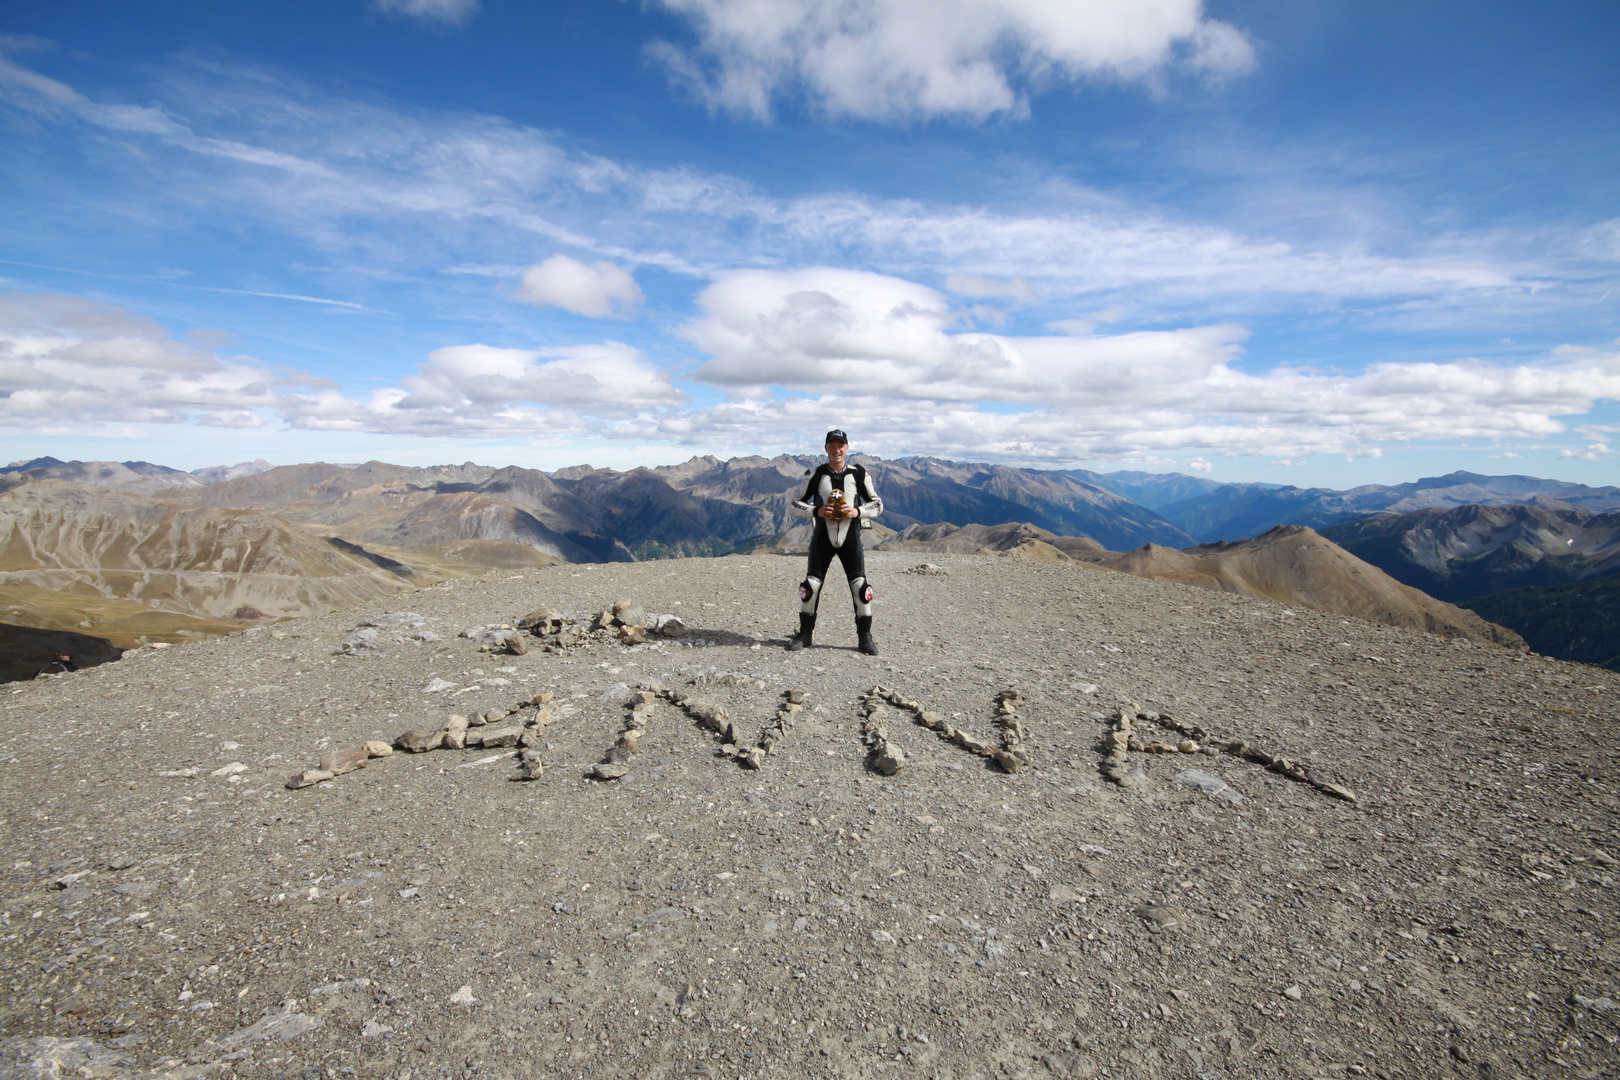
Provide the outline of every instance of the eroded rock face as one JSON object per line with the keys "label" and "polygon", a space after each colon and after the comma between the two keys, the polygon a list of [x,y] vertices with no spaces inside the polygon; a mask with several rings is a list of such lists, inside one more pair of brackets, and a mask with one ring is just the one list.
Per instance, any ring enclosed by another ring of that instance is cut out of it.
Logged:
{"label": "eroded rock face", "polygon": [[[142,602],[176,615],[174,629],[183,629],[188,620],[211,620],[223,631],[244,607],[273,618],[304,617],[356,606],[387,605],[415,588],[405,577],[379,570],[377,565],[285,520],[258,511],[182,507],[130,492],[52,479],[0,491],[0,548],[8,553],[5,581],[55,591],[91,588],[110,597],[128,597],[127,580],[138,578]],[[17,612],[17,622],[49,625]],[[149,538],[143,543],[128,543],[130,536]],[[162,622],[162,611],[148,620]]]}

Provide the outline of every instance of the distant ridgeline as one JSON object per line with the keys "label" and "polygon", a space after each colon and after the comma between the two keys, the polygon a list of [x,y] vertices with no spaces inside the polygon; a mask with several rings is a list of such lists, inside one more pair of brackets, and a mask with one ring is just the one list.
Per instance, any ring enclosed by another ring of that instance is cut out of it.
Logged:
{"label": "distant ridgeline", "polygon": [[[466,464],[417,468],[384,463],[271,465],[263,461],[184,472],[144,462],[82,462],[43,458],[0,468],[0,618],[82,628],[83,615],[66,624],[42,592],[72,593],[85,603],[134,607],[116,613],[136,638],[140,611],[159,611],[180,621],[158,635],[217,633],[253,618],[277,618],[496,567],[715,555],[774,548],[796,523],[788,508],[803,474],[819,457],[696,457],[680,465],[622,471],[579,466],[547,472]],[[870,469],[885,501],[885,527],[1023,525],[1055,538],[1081,538],[1108,553],[1154,546],[1167,550],[1254,537],[1280,525],[1310,525],[1401,582],[1454,602],[1509,587],[1581,582],[1613,572],[1620,491],[1538,479],[1457,473],[1407,484],[1336,491],[1221,482],[1177,474],[1029,469],[921,458],[887,461],[856,456]],[[267,538],[253,550],[315,584],[305,594],[204,582],[210,538],[251,535]],[[65,528],[78,547],[73,558],[95,560],[115,550],[121,566],[74,565],[32,540],[45,528]],[[163,546],[178,535],[191,546],[180,560]],[[99,546],[98,536],[123,536],[131,543]],[[163,570],[167,578],[129,577]]]}

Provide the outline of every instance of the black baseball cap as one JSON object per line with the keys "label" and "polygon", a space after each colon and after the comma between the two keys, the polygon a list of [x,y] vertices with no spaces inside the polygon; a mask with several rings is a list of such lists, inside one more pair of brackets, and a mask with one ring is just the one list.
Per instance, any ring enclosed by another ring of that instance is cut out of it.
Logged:
{"label": "black baseball cap", "polygon": [[827,432],[824,443],[837,441],[848,444],[849,440],[847,435],[842,429],[833,429]]}

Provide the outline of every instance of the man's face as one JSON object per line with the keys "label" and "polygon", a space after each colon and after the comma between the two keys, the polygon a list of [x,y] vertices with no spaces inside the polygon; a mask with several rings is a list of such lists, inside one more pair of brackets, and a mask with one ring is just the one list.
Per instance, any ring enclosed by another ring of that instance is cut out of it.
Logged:
{"label": "man's face", "polygon": [[825,444],[829,465],[836,471],[841,471],[845,468],[848,447],[846,443],[839,441],[830,441]]}

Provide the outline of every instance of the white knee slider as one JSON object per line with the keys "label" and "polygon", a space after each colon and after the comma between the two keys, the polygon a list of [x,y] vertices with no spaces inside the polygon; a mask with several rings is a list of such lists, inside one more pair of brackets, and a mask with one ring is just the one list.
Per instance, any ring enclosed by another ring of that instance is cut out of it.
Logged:
{"label": "white knee slider", "polygon": [[801,614],[816,616],[819,603],[819,594],[823,583],[821,579],[813,577],[807,577],[801,584],[799,588],[799,594],[801,601]]}
{"label": "white knee slider", "polygon": [[866,578],[862,576],[854,579],[850,582],[850,586],[854,604],[855,615],[859,617],[868,617],[872,615],[871,603],[874,593]]}

